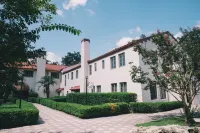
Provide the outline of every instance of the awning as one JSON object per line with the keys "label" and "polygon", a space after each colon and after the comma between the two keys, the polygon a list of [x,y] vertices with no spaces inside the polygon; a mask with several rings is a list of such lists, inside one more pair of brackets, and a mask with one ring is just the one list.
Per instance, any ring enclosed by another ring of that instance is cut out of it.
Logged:
{"label": "awning", "polygon": [[71,91],[80,90],[80,86],[73,86],[75,87],[71,87],[70,91],[71,89]]}
{"label": "awning", "polygon": [[57,88],[56,91],[60,91],[64,90],[64,88]]}

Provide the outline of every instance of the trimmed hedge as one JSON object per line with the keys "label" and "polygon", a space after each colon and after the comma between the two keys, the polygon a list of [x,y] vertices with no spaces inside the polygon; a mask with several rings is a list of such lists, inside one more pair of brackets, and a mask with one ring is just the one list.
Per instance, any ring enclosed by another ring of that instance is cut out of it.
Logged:
{"label": "trimmed hedge", "polygon": [[33,104],[22,101],[22,109],[19,109],[19,100],[17,100],[16,104],[4,104],[0,106],[0,129],[5,128],[11,128],[21,126],[36,124],[39,117],[39,112],[38,110]]}
{"label": "trimmed hedge", "polygon": [[38,93],[33,91],[29,92],[29,97],[38,97]]}
{"label": "trimmed hedge", "polygon": [[[107,103],[127,102],[126,103],[132,102],[136,102],[137,96],[137,94],[133,93],[119,92],[115,92],[117,93],[88,93],[87,96],[87,104],[90,105],[97,105]],[[81,104],[85,105],[86,103],[86,93],[71,93],[66,96],[66,102],[73,103]]]}
{"label": "trimmed hedge", "polygon": [[128,104],[126,103],[107,103],[105,104],[92,106],[86,105],[77,104],[64,102],[58,102],[48,99],[41,99],[40,102],[41,104],[54,109],[59,110],[72,115],[82,118],[94,118],[98,117],[109,116],[121,114],[129,113]]}
{"label": "trimmed hedge", "polygon": [[131,111],[137,113],[153,113],[167,111],[180,108],[183,106],[181,102],[175,101],[171,102],[154,102],[156,103],[150,102],[139,102],[133,103],[133,102],[129,104]]}
{"label": "trimmed hedge", "polygon": [[43,98],[32,97],[28,97],[28,101],[34,103],[40,103],[40,99],[41,99]]}
{"label": "trimmed hedge", "polygon": [[66,96],[58,96],[50,98],[51,99],[57,102],[66,102]]}

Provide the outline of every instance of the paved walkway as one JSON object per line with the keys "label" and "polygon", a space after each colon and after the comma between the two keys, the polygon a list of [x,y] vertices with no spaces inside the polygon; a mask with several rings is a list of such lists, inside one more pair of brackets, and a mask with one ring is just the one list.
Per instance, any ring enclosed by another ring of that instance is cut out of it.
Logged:
{"label": "paved walkway", "polygon": [[67,114],[63,112],[57,111],[39,104],[33,104],[39,109],[40,113],[40,124],[36,125],[20,127],[16,128],[0,130],[0,133],[132,133],[136,129],[135,124],[149,121],[153,119],[157,119],[163,117],[171,115],[175,115],[180,113],[180,110],[175,110],[167,112],[158,113],[150,114],[128,114],[116,116],[108,117],[104,117],[91,119],[87,119],[83,120]]}

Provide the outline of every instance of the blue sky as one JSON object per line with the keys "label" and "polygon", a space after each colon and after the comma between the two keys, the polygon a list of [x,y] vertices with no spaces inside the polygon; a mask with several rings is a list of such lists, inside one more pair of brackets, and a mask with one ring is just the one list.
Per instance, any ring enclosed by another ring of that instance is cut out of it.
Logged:
{"label": "blue sky", "polygon": [[132,39],[136,39],[142,34],[149,35],[154,32],[158,29],[163,30],[167,30],[176,36],[180,36],[179,29],[181,27],[185,28],[189,27],[200,26],[200,17],[198,14],[200,11],[199,4],[200,6],[200,0],[168,0],[166,1],[160,0],[96,0],[52,0],[52,3],[56,4],[58,9],[57,11],[58,15],[54,17],[54,22],[67,24],[81,30],[82,34],[80,36],[76,36],[62,31],[44,32],[41,33],[41,37],[34,46],[39,47],[44,47],[48,53],[48,59],[55,61],[60,61],[62,57],[71,51],[80,51],[80,43],[83,38],[89,38],[91,41],[91,58],[94,58],[117,47],[121,46],[125,44]]}

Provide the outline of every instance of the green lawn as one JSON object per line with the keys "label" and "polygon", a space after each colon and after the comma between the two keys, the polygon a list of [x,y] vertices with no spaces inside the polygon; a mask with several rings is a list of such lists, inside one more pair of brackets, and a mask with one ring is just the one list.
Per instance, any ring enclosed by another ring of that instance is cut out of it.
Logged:
{"label": "green lawn", "polygon": [[[184,126],[184,118],[179,116],[180,117],[174,117],[166,118],[158,120],[145,123],[137,124],[135,125],[137,126],[141,126],[145,127],[152,126],[160,126],[173,125],[177,125]],[[194,127],[196,125],[200,125],[200,123],[195,123]]]}

